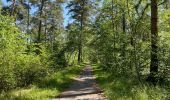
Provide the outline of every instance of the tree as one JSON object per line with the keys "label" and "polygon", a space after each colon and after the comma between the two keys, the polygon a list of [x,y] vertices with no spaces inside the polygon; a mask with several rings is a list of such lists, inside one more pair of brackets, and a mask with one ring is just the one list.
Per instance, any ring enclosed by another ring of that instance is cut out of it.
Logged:
{"label": "tree", "polygon": [[151,79],[149,79],[154,85],[156,84],[158,80],[156,79],[156,75],[158,72],[158,27],[157,25],[158,21],[158,17],[157,17],[158,15],[158,11],[157,0],[151,0],[151,55],[150,70],[150,74],[149,78]]}
{"label": "tree", "polygon": [[42,24],[42,17],[44,5],[46,0],[41,0],[41,4],[39,8],[39,13],[40,11],[39,16],[40,20],[39,18],[38,32],[37,42],[40,42],[41,38]]}
{"label": "tree", "polygon": [[15,15],[14,11],[15,12],[16,0],[12,0],[12,9],[10,15],[10,16],[14,16]]}
{"label": "tree", "polygon": [[69,8],[69,13],[71,13],[71,17],[77,22],[77,24],[79,27],[80,32],[78,34],[79,41],[78,48],[78,63],[81,63],[82,59],[82,55],[83,41],[82,41],[84,37],[83,38],[84,30],[84,29],[87,23],[89,15],[90,15],[90,11],[91,5],[92,2],[89,0],[71,0],[68,5],[67,8]]}

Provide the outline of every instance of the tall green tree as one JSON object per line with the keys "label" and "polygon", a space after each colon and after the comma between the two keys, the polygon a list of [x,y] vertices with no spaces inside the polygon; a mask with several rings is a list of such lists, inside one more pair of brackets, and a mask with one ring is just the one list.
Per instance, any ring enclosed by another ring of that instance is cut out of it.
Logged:
{"label": "tall green tree", "polygon": [[71,13],[71,17],[75,20],[79,28],[78,30],[80,31],[78,34],[79,41],[78,48],[78,63],[81,63],[82,59],[82,55],[83,41],[82,41],[84,37],[84,32],[85,32],[84,30],[86,29],[84,29],[87,24],[90,13],[91,5],[92,2],[89,0],[71,0],[68,5],[67,8],[69,8],[69,13]]}

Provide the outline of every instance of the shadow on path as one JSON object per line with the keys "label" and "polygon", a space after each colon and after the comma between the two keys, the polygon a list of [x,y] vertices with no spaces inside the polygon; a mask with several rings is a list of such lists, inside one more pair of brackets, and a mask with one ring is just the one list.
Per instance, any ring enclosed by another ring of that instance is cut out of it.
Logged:
{"label": "shadow on path", "polygon": [[93,72],[91,65],[86,65],[85,67],[80,74],[81,75],[73,80],[75,81],[73,81],[68,89],[60,94],[60,95],[56,97],[56,100],[106,100],[103,95],[101,90],[96,84],[95,77],[93,77],[92,70]]}

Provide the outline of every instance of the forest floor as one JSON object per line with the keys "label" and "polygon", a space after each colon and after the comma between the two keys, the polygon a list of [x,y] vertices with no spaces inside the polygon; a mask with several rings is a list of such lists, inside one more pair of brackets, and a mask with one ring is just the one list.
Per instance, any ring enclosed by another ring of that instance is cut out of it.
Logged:
{"label": "forest floor", "polygon": [[102,91],[101,90],[96,83],[95,78],[92,73],[93,71],[92,66],[90,65],[86,65],[84,69],[82,71],[78,77],[74,78],[74,81],[73,81],[68,89],[60,94],[61,95],[57,96],[56,100],[106,100],[106,99],[103,95]]}

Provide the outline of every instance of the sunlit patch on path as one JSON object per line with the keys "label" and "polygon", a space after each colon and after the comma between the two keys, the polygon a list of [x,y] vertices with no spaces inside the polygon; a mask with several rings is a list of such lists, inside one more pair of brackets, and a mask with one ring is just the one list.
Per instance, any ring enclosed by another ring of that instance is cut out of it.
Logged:
{"label": "sunlit patch on path", "polygon": [[103,94],[100,88],[96,85],[95,78],[92,74],[92,67],[90,65],[86,65],[86,66],[81,73],[79,77],[75,78],[73,82],[70,86],[70,88],[62,93],[58,96],[57,97],[55,100],[106,100],[106,99],[103,95]]}

